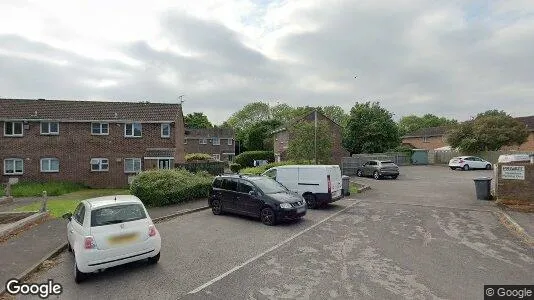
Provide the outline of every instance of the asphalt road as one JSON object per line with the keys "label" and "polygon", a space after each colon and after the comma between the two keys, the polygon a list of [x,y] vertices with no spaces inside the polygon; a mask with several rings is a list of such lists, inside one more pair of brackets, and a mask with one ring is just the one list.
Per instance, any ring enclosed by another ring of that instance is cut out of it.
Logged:
{"label": "asphalt road", "polygon": [[161,262],[154,266],[138,263],[111,269],[92,276],[84,283],[76,286],[72,277],[72,256],[64,252],[50,268],[33,276],[29,282],[44,282],[49,278],[63,285],[64,293],[58,298],[67,299],[147,299],[295,299],[386,299],[397,298],[420,299],[436,298],[459,299],[482,299],[484,284],[534,284],[534,249],[527,246],[500,224],[492,204],[474,199],[473,177],[492,175],[489,171],[457,172],[437,167],[407,167],[401,169],[402,175],[396,180],[358,179],[373,186],[373,190],[349,199],[340,201],[326,209],[312,210],[299,222],[268,227],[255,220],[234,216],[213,216],[210,211],[203,211],[158,224],[158,228],[163,237],[163,249]]}

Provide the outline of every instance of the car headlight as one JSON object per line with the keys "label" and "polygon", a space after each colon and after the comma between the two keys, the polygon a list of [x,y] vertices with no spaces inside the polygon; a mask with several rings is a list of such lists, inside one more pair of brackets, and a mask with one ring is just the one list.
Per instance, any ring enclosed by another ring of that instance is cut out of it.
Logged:
{"label": "car headlight", "polygon": [[282,208],[287,208],[285,209],[289,208],[292,208],[292,205],[289,203],[281,203],[280,206]]}

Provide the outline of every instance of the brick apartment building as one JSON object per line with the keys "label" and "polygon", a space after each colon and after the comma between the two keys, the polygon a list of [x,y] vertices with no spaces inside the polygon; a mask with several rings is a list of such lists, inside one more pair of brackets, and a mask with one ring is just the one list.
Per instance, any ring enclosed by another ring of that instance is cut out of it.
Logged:
{"label": "brick apartment building", "polygon": [[[279,129],[274,132],[274,152],[276,161],[284,160],[287,159],[287,150],[289,141],[291,138],[289,131],[287,129],[300,122],[315,122],[315,112],[311,110],[311,112],[303,116],[292,121],[286,126]],[[342,127],[320,112],[317,112],[317,121],[326,121],[333,138],[332,141],[332,152],[331,163],[340,164],[343,157],[349,157],[350,153],[342,145]]]}
{"label": "brick apartment building", "polygon": [[[448,146],[446,139],[447,127],[431,127],[429,128],[425,128],[408,134],[402,137],[402,144],[415,149],[421,149],[432,150]],[[529,132],[528,140],[524,143],[518,146],[505,147],[501,150],[510,151],[534,151],[534,116],[528,116],[526,117],[518,117],[514,119],[524,122]]]}
{"label": "brick apartment building", "polygon": [[184,130],[181,104],[171,104],[140,102],[112,102],[12,99],[0,99],[0,160],[2,168],[0,182],[17,181],[63,181],[80,182],[92,187],[124,187],[128,185],[129,178],[142,170],[154,168],[170,168],[177,162],[184,162]]}
{"label": "brick apartment building", "polygon": [[205,129],[186,129],[185,143],[185,153],[202,153],[211,155],[215,160],[226,161],[233,161],[235,154],[235,131],[231,128],[209,128]]}

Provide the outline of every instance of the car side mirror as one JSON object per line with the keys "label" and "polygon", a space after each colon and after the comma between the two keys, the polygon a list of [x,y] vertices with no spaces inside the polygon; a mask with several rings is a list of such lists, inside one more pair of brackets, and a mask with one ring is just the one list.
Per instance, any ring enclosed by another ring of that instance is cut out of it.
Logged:
{"label": "car side mirror", "polygon": [[64,214],[62,216],[63,219],[68,219],[70,221],[72,217],[72,213],[69,212]]}

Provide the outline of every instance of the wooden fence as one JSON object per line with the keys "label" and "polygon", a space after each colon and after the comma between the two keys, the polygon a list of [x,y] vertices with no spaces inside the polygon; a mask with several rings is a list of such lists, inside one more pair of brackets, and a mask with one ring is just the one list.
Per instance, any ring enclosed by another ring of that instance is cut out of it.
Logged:
{"label": "wooden fence", "polygon": [[[516,151],[484,151],[472,156],[477,156],[486,160],[493,164],[497,163],[500,155],[519,154],[534,154],[534,152],[524,151],[526,152]],[[450,151],[429,151],[429,156],[432,155],[433,156],[433,160],[435,164],[448,164],[450,159],[454,157],[459,156],[470,155],[466,154],[453,150]],[[432,159],[429,157],[429,162]]]}

